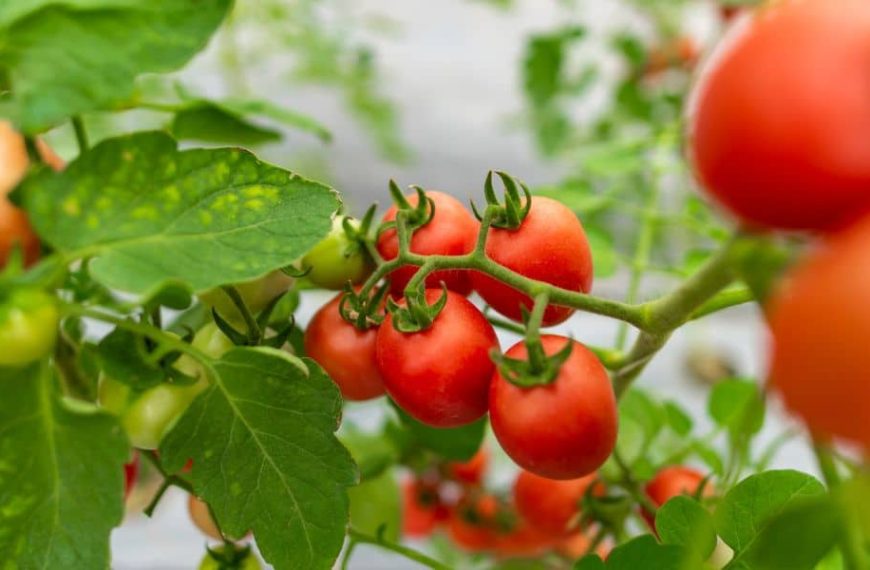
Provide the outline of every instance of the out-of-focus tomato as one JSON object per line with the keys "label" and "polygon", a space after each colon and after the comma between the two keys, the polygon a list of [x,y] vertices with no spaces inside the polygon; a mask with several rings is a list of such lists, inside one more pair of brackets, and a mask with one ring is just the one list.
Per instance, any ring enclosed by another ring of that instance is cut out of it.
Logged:
{"label": "out-of-focus tomato", "polygon": [[483,479],[489,460],[489,453],[485,447],[481,447],[470,460],[463,462],[449,462],[446,466],[446,471],[449,478],[466,485],[479,485]]}
{"label": "out-of-focus tomato", "polygon": [[[513,487],[514,499],[518,513],[535,527],[555,535],[566,534],[579,520],[581,502],[590,486],[594,483],[597,475],[593,474],[578,479],[564,480],[555,480],[542,477],[524,470],[519,475]],[[600,495],[604,489],[600,485],[593,491]]]}
{"label": "out-of-focus tomato", "polygon": [[430,535],[440,523],[444,521],[448,515],[447,507],[442,503],[438,485],[420,480],[406,481],[402,486],[403,498],[403,522],[402,527],[404,536],[419,538],[424,538]]}

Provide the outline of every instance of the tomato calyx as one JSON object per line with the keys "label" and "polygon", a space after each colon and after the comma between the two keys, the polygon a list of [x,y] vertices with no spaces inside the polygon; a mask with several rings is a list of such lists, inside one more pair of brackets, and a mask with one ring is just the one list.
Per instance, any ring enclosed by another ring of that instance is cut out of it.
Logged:
{"label": "tomato calyx", "polygon": [[426,299],[426,290],[422,288],[406,293],[403,306],[391,298],[387,298],[387,309],[392,317],[393,327],[398,331],[404,333],[414,333],[427,329],[435,320],[447,303],[448,297],[448,290],[442,283],[442,292],[438,299],[430,306]]}
{"label": "tomato calyx", "polygon": [[219,329],[237,346],[266,346],[274,348],[280,348],[286,344],[295,326],[295,319],[291,315],[289,322],[279,328],[273,336],[267,338],[264,333],[270,325],[270,319],[274,310],[284,296],[281,295],[271,300],[264,310],[259,313],[255,320],[250,314],[246,307],[243,312],[244,301],[230,285],[225,289],[234,302],[241,303],[238,308],[246,316],[245,320],[246,330],[242,331],[238,329],[220,315],[216,309],[212,307],[212,316]]}
{"label": "tomato calyx", "polygon": [[218,563],[218,567],[230,569],[243,568],[243,564],[252,554],[250,545],[240,546],[230,543],[226,543],[216,548],[207,548],[207,556]]}
{"label": "tomato calyx", "polygon": [[399,231],[400,220],[404,222],[405,229],[409,231],[425,226],[435,217],[435,204],[433,199],[428,196],[422,187],[415,185],[410,186],[417,194],[418,198],[416,206],[412,205],[404,195],[396,182],[392,178],[389,182],[389,192],[398,209],[396,220],[382,223],[377,230],[377,238],[385,231],[395,228]]}
{"label": "tomato calyx", "polygon": [[[493,186],[493,171],[489,171],[484,186],[484,190],[487,206],[482,215],[472,200],[471,205],[472,211],[478,220],[482,221],[488,212],[490,219],[490,226],[503,229],[516,229],[522,224],[531,209],[532,201],[531,192],[524,183],[501,171],[494,172],[500,178],[504,187],[504,205],[499,201]],[[521,189],[524,196],[519,195]]]}
{"label": "tomato calyx", "polygon": [[359,330],[363,331],[380,326],[384,319],[383,304],[389,290],[388,286],[377,287],[371,295],[364,294],[364,289],[357,291],[348,283],[341,298],[338,309],[341,316],[345,321],[351,324]]}

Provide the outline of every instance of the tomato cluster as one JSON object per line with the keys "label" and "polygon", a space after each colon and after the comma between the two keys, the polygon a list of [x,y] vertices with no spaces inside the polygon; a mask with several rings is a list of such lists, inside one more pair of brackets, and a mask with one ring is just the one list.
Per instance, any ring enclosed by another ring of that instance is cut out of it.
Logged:
{"label": "tomato cluster", "polygon": [[[352,318],[341,308],[350,304],[348,296],[367,295],[368,287],[337,296],[320,309],[307,327],[304,342],[306,350],[331,376],[347,400],[366,400],[387,393],[397,405],[418,421],[443,429],[472,423],[489,412],[493,430],[506,452],[522,467],[546,477],[566,480],[590,474],[607,459],[615,443],[617,422],[614,394],[606,371],[595,356],[582,345],[560,336],[546,335],[540,340],[547,359],[567,349],[571,352],[554,377],[534,385],[519,385],[497,365],[492,356],[500,350],[496,333],[484,314],[464,296],[475,289],[494,310],[520,323],[535,303],[528,295],[483,272],[458,269],[427,274],[424,293],[412,299],[403,297],[418,268],[403,263],[389,273],[390,310],[385,314],[380,304],[367,319]],[[588,292],[592,284],[592,256],[583,228],[574,213],[559,202],[543,197],[528,197],[524,214],[515,224],[491,224],[486,235],[485,255],[501,267],[522,276],[572,291]],[[400,256],[398,223],[406,223],[411,212],[424,217],[412,231],[407,248],[412,254],[464,256],[474,249],[481,226],[457,200],[440,192],[421,192],[404,198],[384,215],[376,244],[381,256],[387,262]],[[556,325],[570,316],[574,309],[551,304],[544,308],[540,326]],[[411,302],[434,314],[430,321],[410,330],[398,322],[412,314]],[[523,341],[504,353],[507,359],[522,360],[528,356]]]}

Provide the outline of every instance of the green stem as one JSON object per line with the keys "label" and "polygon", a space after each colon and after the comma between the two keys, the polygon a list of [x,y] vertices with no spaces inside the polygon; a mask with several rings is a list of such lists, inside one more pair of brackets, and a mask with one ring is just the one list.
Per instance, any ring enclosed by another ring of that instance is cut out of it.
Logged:
{"label": "green stem", "polygon": [[72,123],[80,154],[84,154],[89,148],[88,138],[83,119],[79,114],[72,117]]}
{"label": "green stem", "polygon": [[723,291],[699,307],[690,317],[691,320],[696,320],[722,310],[754,301],[755,297],[748,288],[739,288]]}
{"label": "green stem", "polygon": [[631,467],[627,464],[619,451],[615,448],[612,456],[621,473],[621,479],[615,483],[622,488],[647,512],[654,518],[657,511],[657,507],[641,488],[641,486],[634,478]]}
{"label": "green stem", "polygon": [[530,372],[535,375],[543,373],[547,368],[547,356],[544,350],[541,338],[540,329],[548,302],[549,296],[547,292],[542,292],[535,297],[533,309],[526,326],[525,342],[529,360],[530,368]]}
{"label": "green stem", "polygon": [[818,463],[821,472],[828,488],[832,490],[840,486],[842,482],[840,475],[837,469],[835,461],[830,448],[827,444],[818,439],[813,438],[812,447]]}
{"label": "green stem", "polygon": [[450,567],[422,553],[410,548],[384,540],[384,539],[366,534],[351,528],[348,532],[348,536],[356,543],[371,544],[399,554],[424,566],[436,570],[451,570]]}
{"label": "green stem", "polygon": [[150,518],[162,498],[170,487],[175,486],[182,489],[187,492],[193,494],[193,489],[190,483],[177,475],[167,473],[156,453],[154,450],[141,453],[161,475],[164,480],[155,495],[144,510],[144,514]]}

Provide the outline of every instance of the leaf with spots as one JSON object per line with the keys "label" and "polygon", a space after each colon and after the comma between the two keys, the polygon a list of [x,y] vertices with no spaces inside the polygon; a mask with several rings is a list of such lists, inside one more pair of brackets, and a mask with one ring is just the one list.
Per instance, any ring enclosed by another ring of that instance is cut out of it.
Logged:
{"label": "leaf with spots", "polygon": [[145,132],[103,141],[59,173],[44,171],[24,185],[25,203],[41,237],[58,251],[72,258],[93,257],[89,268],[94,279],[111,288],[145,296],[172,283],[186,283],[196,292],[224,284],[251,280],[293,262],[327,234],[331,226],[331,217],[340,205],[336,193],[330,188],[261,161],[243,149],[199,149],[179,151],[174,140],[162,132]]}
{"label": "leaf with spots", "polygon": [[235,348],[213,363],[214,384],[198,397],[161,444],[161,456],[170,470],[180,470],[189,458],[193,460],[191,478],[196,494],[209,503],[224,533],[239,538],[251,529],[265,558],[278,569],[313,569],[329,569],[342,548],[348,519],[347,487],[354,485],[358,474],[350,455],[334,435],[341,413],[341,398],[333,382],[313,360],[296,358],[284,352],[266,348]]}
{"label": "leaf with spots", "polygon": [[129,448],[120,426],[111,416],[98,412],[93,406],[59,399],[55,391],[55,380],[43,362],[24,368],[0,368],[0,466],[0,568],[109,568],[109,538],[111,529],[121,523],[123,512],[123,465],[128,456]]}
{"label": "leaf with spots", "polygon": [[67,0],[63,3],[32,0],[28,2],[1,2],[0,15],[0,73],[7,76],[12,86],[12,94],[0,110],[28,133],[44,130],[76,114],[109,108],[133,98],[136,77],[149,72],[168,72],[180,68],[204,47],[229,10],[233,0]]}

